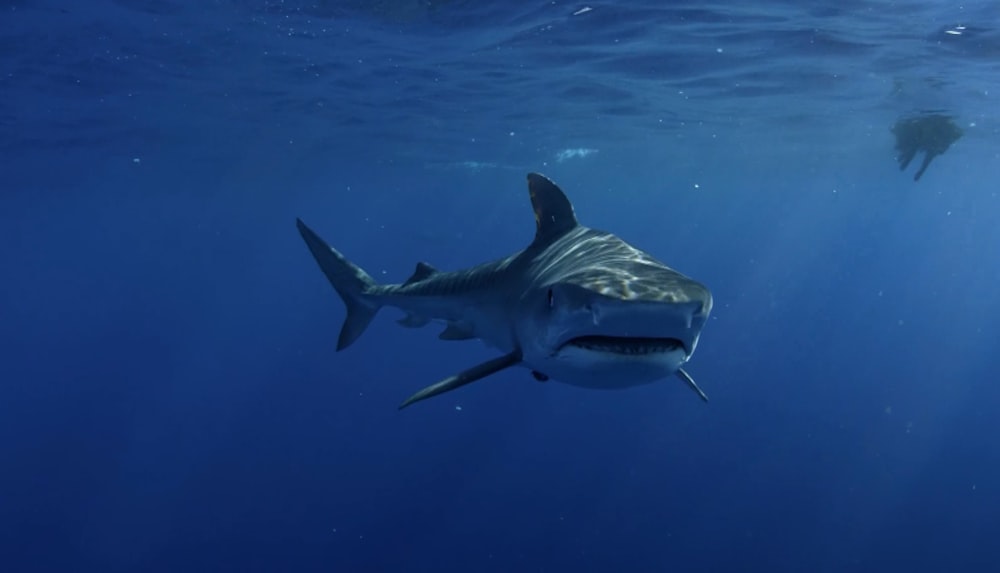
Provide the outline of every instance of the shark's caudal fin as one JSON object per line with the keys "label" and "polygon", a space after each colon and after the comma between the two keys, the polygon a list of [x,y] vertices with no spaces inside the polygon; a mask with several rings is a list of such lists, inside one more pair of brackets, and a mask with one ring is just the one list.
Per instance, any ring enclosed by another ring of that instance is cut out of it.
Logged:
{"label": "shark's caudal fin", "polygon": [[377,284],[364,270],[352,263],[327,243],[298,218],[295,224],[319,266],[343,301],[347,310],[347,315],[339,336],[337,350],[342,350],[354,342],[365,330],[379,309],[379,305],[370,301],[365,295]]}

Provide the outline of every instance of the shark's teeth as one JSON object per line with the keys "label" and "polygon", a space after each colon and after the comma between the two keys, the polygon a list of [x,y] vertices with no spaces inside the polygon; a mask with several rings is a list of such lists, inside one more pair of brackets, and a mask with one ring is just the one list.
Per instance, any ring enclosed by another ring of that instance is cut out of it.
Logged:
{"label": "shark's teeth", "polygon": [[664,353],[684,349],[681,340],[670,338],[620,337],[600,336],[594,335],[575,338],[569,341],[567,345],[593,351],[631,355],[640,355]]}

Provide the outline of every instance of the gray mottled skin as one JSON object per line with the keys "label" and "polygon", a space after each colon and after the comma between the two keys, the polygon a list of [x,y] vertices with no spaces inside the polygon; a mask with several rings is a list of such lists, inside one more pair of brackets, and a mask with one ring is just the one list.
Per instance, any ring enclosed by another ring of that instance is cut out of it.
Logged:
{"label": "gray mottled skin", "polygon": [[612,234],[579,225],[569,201],[557,186],[539,174],[528,174],[529,190],[536,219],[536,238],[527,248],[506,258],[458,271],[441,272],[421,262],[408,282],[391,285],[379,285],[299,221],[299,229],[318,263],[347,304],[348,312],[338,350],[354,342],[381,306],[395,306],[407,314],[399,323],[414,328],[434,320],[446,323],[440,337],[447,340],[480,339],[504,354],[418,392],[403,405],[451,390],[518,363],[534,370],[538,379],[552,379],[584,387],[617,388],[645,383],[676,374],[704,398],[705,396],[681,367],[691,357],[712,304],[709,290]]}

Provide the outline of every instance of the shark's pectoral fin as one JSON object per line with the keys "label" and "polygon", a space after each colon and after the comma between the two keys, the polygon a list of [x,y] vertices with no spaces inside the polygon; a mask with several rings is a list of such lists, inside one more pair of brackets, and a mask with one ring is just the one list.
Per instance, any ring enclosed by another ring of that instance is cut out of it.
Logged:
{"label": "shark's pectoral fin", "polygon": [[427,387],[417,392],[405,400],[398,408],[402,409],[414,403],[455,389],[505,369],[521,362],[521,355],[519,350],[511,353],[498,357],[475,366]]}
{"label": "shark's pectoral fin", "polygon": [[474,334],[466,329],[454,323],[449,323],[443,331],[439,335],[439,340],[454,341],[467,340],[475,338]]}
{"label": "shark's pectoral fin", "polygon": [[683,369],[679,369],[677,372],[677,376],[682,380],[695,392],[696,392],[703,401],[708,402],[708,398],[706,394],[700,389],[692,377]]}

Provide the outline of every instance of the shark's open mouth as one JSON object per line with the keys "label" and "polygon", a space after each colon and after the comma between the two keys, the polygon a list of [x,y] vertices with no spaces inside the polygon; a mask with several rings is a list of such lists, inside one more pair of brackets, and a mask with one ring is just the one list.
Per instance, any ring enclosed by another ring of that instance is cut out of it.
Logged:
{"label": "shark's open mouth", "polygon": [[683,343],[679,339],[671,338],[625,337],[591,335],[574,338],[568,341],[564,346],[572,346],[592,351],[631,355],[640,355],[666,353],[684,349]]}

